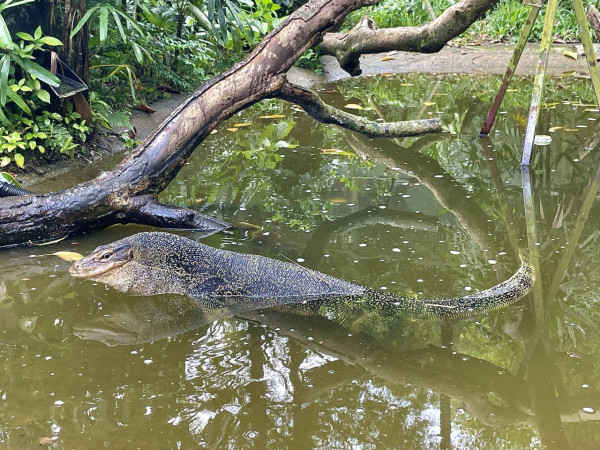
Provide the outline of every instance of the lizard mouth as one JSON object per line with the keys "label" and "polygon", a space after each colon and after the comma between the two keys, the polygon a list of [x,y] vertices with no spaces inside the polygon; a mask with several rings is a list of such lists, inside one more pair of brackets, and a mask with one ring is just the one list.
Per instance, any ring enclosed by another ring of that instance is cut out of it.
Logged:
{"label": "lizard mouth", "polygon": [[90,279],[102,276],[103,275],[108,272],[116,266],[114,265],[96,265],[92,267],[86,264],[85,258],[81,260],[76,262],[69,267],[69,272],[73,277]]}

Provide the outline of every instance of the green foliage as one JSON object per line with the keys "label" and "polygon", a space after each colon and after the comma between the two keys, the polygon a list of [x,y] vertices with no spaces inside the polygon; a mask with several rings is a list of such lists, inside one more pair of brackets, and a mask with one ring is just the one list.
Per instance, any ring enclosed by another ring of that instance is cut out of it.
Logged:
{"label": "green foliage", "polygon": [[4,167],[12,162],[19,167],[24,167],[26,157],[33,157],[39,154],[44,154],[48,151],[65,154],[73,158],[77,148],[85,142],[87,136],[91,130],[80,118],[78,113],[71,111],[67,112],[64,116],[58,113],[53,113],[46,110],[38,110],[33,118],[15,116],[16,122],[9,125],[0,125],[0,167]]}
{"label": "green foliage", "polygon": [[[516,42],[529,12],[530,7],[515,0],[500,0],[496,6],[481,19],[473,24],[459,39],[465,41],[486,39]],[[417,0],[384,0],[370,9],[369,15],[375,22],[379,28],[418,26],[428,23],[431,19],[424,2]],[[554,27],[555,38],[567,40],[578,40],[578,28],[571,0],[560,0]],[[531,40],[537,40],[541,39],[545,10],[545,5],[532,29]],[[448,0],[432,0],[431,5],[437,17],[456,2]],[[364,13],[363,9],[350,14],[345,21],[345,27],[350,28],[357,24]]]}
{"label": "green foliage", "polygon": [[[72,157],[80,144],[84,142],[90,130],[77,113],[70,111],[63,115],[48,110],[51,98],[49,92],[41,86],[40,80],[53,86],[58,86],[60,80],[34,61],[34,52],[46,51],[46,46],[58,46],[63,45],[57,38],[42,35],[41,28],[37,28],[33,35],[23,32],[15,33],[21,42],[14,42],[1,16],[0,17],[0,102],[0,167],[4,167],[12,163],[19,167],[23,168],[27,159],[43,154],[48,151],[67,154]],[[12,3],[10,0],[0,4],[0,11],[25,2]]]}

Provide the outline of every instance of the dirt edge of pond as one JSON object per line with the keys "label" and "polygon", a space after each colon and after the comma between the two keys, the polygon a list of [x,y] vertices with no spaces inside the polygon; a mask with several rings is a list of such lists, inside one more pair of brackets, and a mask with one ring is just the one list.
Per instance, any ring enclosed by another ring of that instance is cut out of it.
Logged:
{"label": "dirt edge of pond", "polygon": [[[392,73],[407,73],[500,75],[504,73],[515,46],[506,44],[494,44],[488,46],[444,47],[439,53],[427,54],[395,51],[382,54],[370,54],[361,56],[361,66],[364,76]],[[63,159],[42,167],[40,173],[29,172],[15,176],[26,188],[40,193],[65,189],[73,185],[96,176],[99,171],[110,168],[122,159],[124,147],[117,130],[111,133],[98,127],[89,146],[90,150],[74,160]],[[547,72],[551,76],[562,76],[566,74],[584,77],[588,77],[588,70],[582,46],[578,44],[557,44],[551,48]],[[170,113],[186,99],[188,95],[180,94],[154,102],[151,106],[156,112],[152,114],[136,110],[132,114],[131,123],[136,131],[135,139],[141,141],[151,134]],[[320,60],[323,70],[323,75],[317,75],[313,71],[294,67],[288,73],[288,79],[292,82],[305,87],[338,81],[350,76],[340,68],[334,57],[322,56]],[[515,75],[533,75],[537,65],[539,50],[538,44],[528,44],[522,56]],[[595,44],[596,53],[600,53],[600,44]],[[573,55],[573,49],[577,55],[577,60],[566,54]]]}

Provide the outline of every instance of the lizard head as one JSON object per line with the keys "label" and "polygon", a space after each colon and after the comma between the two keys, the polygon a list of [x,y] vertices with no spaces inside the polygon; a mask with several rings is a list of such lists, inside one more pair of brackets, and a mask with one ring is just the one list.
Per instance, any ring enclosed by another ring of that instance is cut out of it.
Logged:
{"label": "lizard head", "polygon": [[132,246],[121,241],[116,241],[114,243],[97,247],[91,254],[75,262],[69,269],[71,275],[78,278],[84,278],[103,282],[107,278],[111,278],[118,271],[116,270],[134,259],[134,250]]}

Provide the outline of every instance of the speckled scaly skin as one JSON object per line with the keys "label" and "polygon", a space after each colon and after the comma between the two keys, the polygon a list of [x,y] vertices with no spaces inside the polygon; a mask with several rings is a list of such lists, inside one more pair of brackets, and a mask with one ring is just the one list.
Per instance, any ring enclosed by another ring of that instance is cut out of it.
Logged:
{"label": "speckled scaly skin", "polygon": [[262,306],[274,306],[335,298],[358,302],[362,306],[384,309],[395,309],[419,316],[458,316],[476,314],[511,304],[526,295],[533,283],[533,271],[525,261],[511,278],[489,289],[463,297],[432,299],[407,298],[357,285],[304,267],[294,263],[280,261],[258,255],[246,254],[213,248],[189,239],[163,232],[145,232],[134,235],[97,248],[88,256],[74,263],[70,269],[71,275],[104,283],[120,291],[135,295],[179,294],[210,301],[214,304],[229,304],[241,301],[258,303]]}

